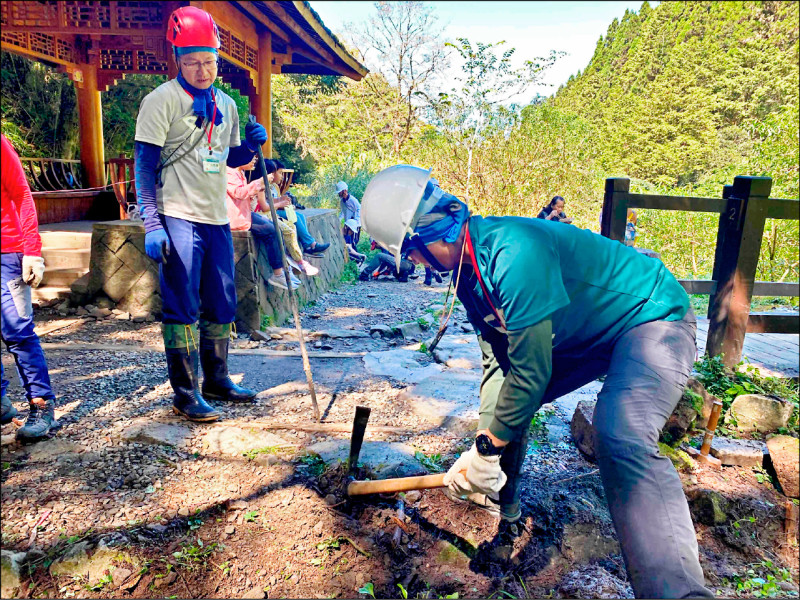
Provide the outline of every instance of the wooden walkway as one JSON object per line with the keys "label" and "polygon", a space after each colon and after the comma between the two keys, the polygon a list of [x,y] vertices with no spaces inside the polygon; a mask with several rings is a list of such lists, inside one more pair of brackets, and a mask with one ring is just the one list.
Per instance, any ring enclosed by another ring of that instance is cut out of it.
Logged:
{"label": "wooden walkway", "polygon": [[[800,375],[800,335],[794,334],[746,334],[742,355],[768,376],[793,377]],[[697,341],[698,351],[701,356],[705,350],[709,322],[707,318],[698,317]]]}

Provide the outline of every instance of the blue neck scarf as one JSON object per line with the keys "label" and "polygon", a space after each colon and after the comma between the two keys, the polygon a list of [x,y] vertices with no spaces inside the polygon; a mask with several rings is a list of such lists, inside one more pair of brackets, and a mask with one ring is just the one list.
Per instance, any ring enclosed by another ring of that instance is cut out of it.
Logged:
{"label": "blue neck scarf", "polygon": [[[447,193],[442,193],[435,205],[431,208],[419,220],[418,224],[415,228],[415,232],[420,238],[424,244],[429,244],[439,240],[449,243],[457,239],[462,226],[469,216],[469,211],[467,205],[456,197]],[[432,190],[427,190],[422,202],[431,195]]]}
{"label": "blue neck scarf", "polygon": [[[198,89],[188,83],[179,71],[177,79],[182,88],[193,96],[193,111],[196,116],[203,118],[206,122],[210,121],[214,113],[214,102],[212,95],[213,85],[206,89]],[[217,105],[216,114],[214,118],[214,126],[220,125],[223,121],[222,112]]]}

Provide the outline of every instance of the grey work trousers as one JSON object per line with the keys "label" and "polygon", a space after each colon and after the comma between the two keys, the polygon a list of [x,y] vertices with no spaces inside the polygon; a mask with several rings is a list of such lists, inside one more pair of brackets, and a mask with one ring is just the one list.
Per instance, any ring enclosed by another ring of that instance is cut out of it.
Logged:
{"label": "grey work trousers", "polygon": [[[550,402],[606,374],[606,379],[598,398],[593,421],[596,434],[596,455],[608,503],[632,586],[637,598],[715,597],[704,586],[704,577],[700,565],[695,531],[680,479],[670,460],[659,453],[657,443],[661,430],[680,399],[696,355],[696,321],[691,308],[683,320],[650,322],[635,327],[620,337],[609,353],[580,356],[553,354],[551,379],[542,403]],[[503,514],[518,512],[520,479],[527,443],[527,433],[507,446],[502,458],[508,481],[499,496]],[[480,340],[484,356],[484,388],[499,390],[499,381],[503,376],[504,357],[487,356],[487,350],[496,352],[499,345]],[[491,368],[492,358],[496,368]]]}

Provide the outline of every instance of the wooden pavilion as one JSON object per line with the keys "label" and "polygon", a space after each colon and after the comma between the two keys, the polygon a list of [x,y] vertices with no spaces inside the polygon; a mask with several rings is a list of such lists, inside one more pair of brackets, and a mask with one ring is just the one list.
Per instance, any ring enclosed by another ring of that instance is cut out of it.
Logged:
{"label": "wooden pavilion", "polygon": [[[289,73],[345,76],[358,81],[368,72],[328,29],[307,1],[227,1],[45,0],[4,0],[0,3],[1,49],[59,68],[68,74],[76,87],[80,122],[80,163],[86,178],[80,177],[82,188],[105,188],[112,173],[104,156],[101,93],[129,73],[177,75],[177,68],[165,37],[166,21],[173,10],[184,5],[198,6],[213,15],[221,34],[219,77],[249,98],[252,111],[260,122],[271,132],[271,78],[273,74]],[[65,211],[58,220],[77,220],[87,216]],[[265,150],[267,157],[272,155],[270,141]]]}

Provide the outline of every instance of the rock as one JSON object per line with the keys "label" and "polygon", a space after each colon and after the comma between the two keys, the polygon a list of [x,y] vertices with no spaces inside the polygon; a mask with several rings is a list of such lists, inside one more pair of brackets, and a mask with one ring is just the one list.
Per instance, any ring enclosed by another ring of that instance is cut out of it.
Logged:
{"label": "rock", "polygon": [[675,408],[667,420],[663,428],[660,438],[661,441],[672,446],[676,446],[683,439],[694,424],[698,416],[702,411],[702,398],[693,391],[684,391]]}
{"label": "rock", "polygon": [[155,422],[147,418],[136,419],[121,433],[121,440],[129,442],[138,442],[148,444],[166,445],[178,447],[182,447],[186,445],[192,436],[192,431],[188,426],[180,424],[171,424]]}
{"label": "rock", "polygon": [[76,310],[76,315],[79,316],[83,316],[89,314],[89,310],[88,312],[85,307],[79,306]]}
{"label": "rock", "polygon": [[422,495],[421,491],[417,490],[411,490],[405,493],[405,501],[409,504],[414,504],[420,499]]}
{"label": "rock", "polygon": [[337,503],[337,497],[333,494],[327,494],[324,499],[325,503],[331,506]]}
{"label": "rock", "polygon": [[20,576],[23,563],[26,556],[25,552],[15,552],[6,549],[0,550],[0,597],[5,598],[9,598],[16,597],[17,592],[21,586]]}
{"label": "rock", "polygon": [[792,413],[793,406],[789,403],[775,397],[771,397],[755,394],[745,394],[737,397],[730,406],[730,414],[736,421],[736,428],[741,431],[751,431],[772,432],[787,425]]}
{"label": "rock", "polygon": [[388,376],[406,383],[417,383],[433,375],[442,371],[442,366],[434,364],[424,365],[417,361],[423,358],[422,353],[407,349],[396,349],[382,352],[369,352],[362,359],[367,371],[374,375]]}
{"label": "rock", "polygon": [[423,330],[417,322],[411,322],[409,323],[402,323],[393,326],[393,329],[402,337],[407,340],[411,339],[418,340],[423,337]]}
{"label": "rock", "polygon": [[152,314],[148,314],[145,319],[146,322],[154,322],[155,320],[155,316]]}
{"label": "rock", "polygon": [[248,505],[246,501],[242,500],[236,500],[228,502],[228,510],[242,510],[246,509]]}
{"label": "rock", "polygon": [[687,495],[692,512],[695,520],[703,524],[711,526],[725,524],[728,520],[727,512],[729,505],[728,500],[723,496],[715,491],[707,489],[696,489],[690,491]]}
{"label": "rock", "polygon": [[324,525],[322,521],[318,521],[312,530],[313,532],[317,537],[321,537],[323,530]]}
{"label": "rock", "polygon": [[763,442],[756,440],[747,440],[715,437],[712,442],[710,453],[714,457],[719,458],[723,465],[733,465],[749,467],[762,467],[766,446]]}
{"label": "rock", "polygon": [[561,543],[561,553],[572,565],[585,564],[596,559],[604,558],[612,554],[619,554],[620,550],[619,544],[616,539],[603,534],[596,522],[582,522],[580,523],[569,523],[564,526],[563,535]]}
{"label": "rock", "polygon": [[[426,469],[416,460],[415,455],[416,450],[412,446],[397,442],[364,441],[358,461],[374,471],[375,475],[383,478],[408,476],[426,473]],[[338,460],[344,463],[349,457],[350,441],[346,439],[319,442],[307,447],[306,451],[319,455],[326,464]]]}
{"label": "rock", "polygon": [[441,373],[436,373],[403,391],[398,400],[407,403],[418,417],[436,427],[443,427],[458,433],[474,430],[478,421],[480,373],[463,369],[449,369]]}
{"label": "rock", "polygon": [[354,338],[364,338],[369,337],[368,333],[361,331],[356,331],[345,329],[330,329],[310,333],[309,337],[314,338],[329,338],[333,339]]}
{"label": "rock", "polygon": [[776,435],[769,438],[766,443],[769,452],[769,456],[777,475],[778,480],[785,495],[794,498],[800,497],[800,466],[797,459],[800,454],[800,442],[797,438],[785,435]]}
{"label": "rock", "polygon": [[49,569],[50,574],[54,577],[62,575],[72,577],[77,576],[82,578],[85,577],[88,571],[88,561],[89,563],[88,551],[91,546],[88,541],[83,541],[71,546],[64,555],[52,563]]}
{"label": "rock", "polygon": [[109,310],[110,315],[110,310],[114,305],[113,301],[106,297],[100,296],[96,301],[96,305],[97,307],[105,310]]}
{"label": "rock", "polygon": [[140,316],[142,315],[133,317],[132,321],[135,323],[140,323],[145,322],[146,318],[145,316]]}
{"label": "rock", "polygon": [[225,534],[230,535],[232,535],[234,532],[235,534],[235,526],[231,525],[225,527]]}
{"label": "rock", "polygon": [[449,565],[456,569],[460,569],[469,570],[470,558],[455,546],[451,543],[445,540],[439,540],[431,550],[431,554],[436,556],[436,560],[437,564],[445,565]]}
{"label": "rock", "polygon": [[59,456],[78,452],[81,449],[79,445],[70,441],[56,438],[56,439],[41,441],[31,446],[29,452],[29,460],[33,462],[52,462]]}
{"label": "rock", "polygon": [[714,401],[717,400],[721,402],[718,398],[708,393],[701,382],[691,376],[687,382],[685,389],[694,393],[702,398],[702,408],[698,417],[695,421],[695,428],[704,428],[706,425],[710,416]]}
{"label": "rock", "polygon": [[267,596],[263,588],[259,586],[255,586],[247,592],[241,597],[244,599],[263,599]]}
{"label": "rock", "polygon": [[250,334],[250,339],[254,341],[268,341],[272,339],[270,335],[263,332],[259,330],[253,330]]}
{"label": "rock", "polygon": [[185,507],[183,507],[178,510],[178,515],[182,517],[188,517],[190,513],[189,509]]}
{"label": "rock", "polygon": [[563,577],[558,587],[561,596],[567,598],[593,599],[634,598],[633,590],[628,583],[616,577],[598,565],[588,565],[571,571]]}
{"label": "rock", "polygon": [[444,364],[450,368],[457,368],[478,370],[482,369],[482,354],[476,336],[468,335],[450,335],[443,338],[433,351],[433,355],[436,361]]}
{"label": "rock", "polygon": [[117,314],[115,318],[118,320],[126,320],[124,321],[130,320],[130,314],[126,312],[122,312],[119,314]]}
{"label": "rock", "polygon": [[6,446],[15,443],[16,439],[16,434],[14,433],[4,435],[0,436],[0,446]]}
{"label": "rock", "polygon": [[658,442],[658,448],[662,455],[670,459],[678,472],[691,473],[697,471],[697,464],[686,451],[678,448],[674,448],[662,442]]}
{"label": "rock", "polygon": [[133,573],[132,571],[126,568],[122,567],[118,567],[112,571],[112,582],[114,587],[117,588],[121,587],[122,585]]}
{"label": "rock", "polygon": [[380,324],[370,325],[370,333],[374,338],[376,334],[380,337],[387,338],[394,337],[394,330],[390,327],[386,325]]}
{"label": "rock", "polygon": [[467,322],[465,322],[460,324],[460,328],[463,332],[468,333],[474,332],[474,328],[471,323]]}
{"label": "rock", "polygon": [[595,434],[593,426],[593,415],[596,402],[585,400],[581,400],[578,404],[573,415],[570,425],[570,431],[573,439],[581,453],[585,455],[588,460],[595,462]]}
{"label": "rock", "polygon": [[112,314],[110,309],[106,308],[99,308],[99,307],[90,311],[90,315],[96,318],[101,319]]}
{"label": "rock", "polygon": [[219,425],[208,430],[203,439],[203,446],[213,453],[239,457],[247,451],[286,445],[287,441],[276,435],[261,429]]}
{"label": "rock", "polygon": [[419,317],[418,322],[422,327],[426,328],[430,328],[434,324],[436,320],[435,316],[429,313],[424,313]]}

